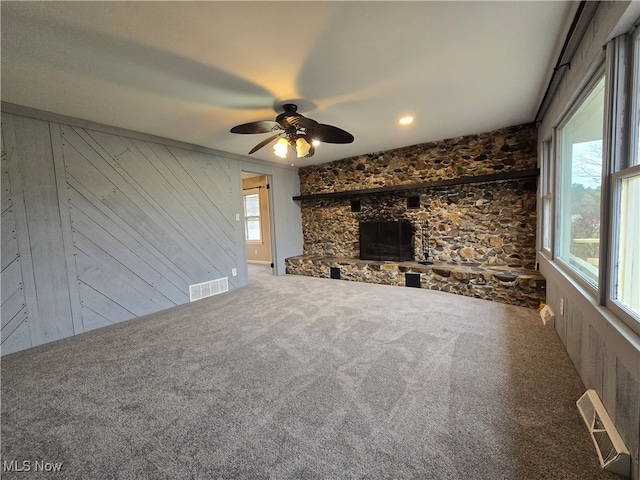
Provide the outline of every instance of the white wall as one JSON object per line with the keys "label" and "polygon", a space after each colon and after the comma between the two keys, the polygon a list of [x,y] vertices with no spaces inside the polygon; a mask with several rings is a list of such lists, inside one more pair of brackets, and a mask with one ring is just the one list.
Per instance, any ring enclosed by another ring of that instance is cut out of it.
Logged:
{"label": "white wall", "polygon": [[[541,253],[538,257],[541,271],[547,279],[547,302],[556,314],[555,327],[586,387],[597,390],[632,455],[633,480],[640,480],[640,338],[608,309],[599,305],[597,299],[586,291],[551,259]],[[601,2],[572,62],[552,100],[539,128],[539,152],[543,152],[543,142],[551,138],[553,130],[597,67],[602,64],[604,58],[603,47],[608,41],[631,27],[634,18],[629,22],[629,14],[635,6],[628,2]],[[560,314],[561,298],[564,304],[564,314]]]}
{"label": "white wall", "polygon": [[[256,162],[246,158],[8,104],[2,104],[2,355],[189,302],[188,285],[227,276],[230,289],[245,286],[248,278],[244,233],[241,170],[256,170]],[[272,176],[276,274],[285,274],[284,258],[302,253],[301,207],[291,199],[300,192],[297,171],[289,167],[259,162],[260,171]]]}

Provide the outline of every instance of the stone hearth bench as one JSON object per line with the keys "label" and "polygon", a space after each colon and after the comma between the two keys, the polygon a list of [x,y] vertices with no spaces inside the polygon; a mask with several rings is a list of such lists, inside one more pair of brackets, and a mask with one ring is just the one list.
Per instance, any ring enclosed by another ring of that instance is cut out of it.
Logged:
{"label": "stone hearth bench", "polygon": [[411,261],[402,262],[363,260],[351,258],[314,255],[302,255],[285,259],[287,274],[303,275],[324,278],[339,278],[344,280],[400,286],[413,285],[428,289],[436,290],[530,308],[539,308],[540,304],[545,302],[546,281],[539,271],[503,266],[476,264],[459,264],[437,263],[430,266]]}

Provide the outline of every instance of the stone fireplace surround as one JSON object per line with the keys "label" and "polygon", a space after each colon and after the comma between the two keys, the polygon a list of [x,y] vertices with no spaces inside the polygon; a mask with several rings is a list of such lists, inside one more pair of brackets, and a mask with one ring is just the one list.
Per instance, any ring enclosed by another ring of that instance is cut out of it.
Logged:
{"label": "stone fireplace surround", "polygon": [[[286,259],[287,273],[326,277],[339,271],[341,279],[406,286],[408,277],[421,287],[536,308],[545,300],[545,280],[535,269],[536,199],[536,177],[442,186],[424,186],[428,182],[536,169],[537,131],[533,125],[520,125],[490,132],[423,144],[300,168],[304,246],[303,256]],[[408,220],[414,225],[414,262],[363,261],[359,259],[358,222],[375,220]],[[417,262],[425,260],[421,225],[425,220],[428,225],[425,231],[431,265],[422,265]],[[352,200],[360,201],[360,211],[352,211]],[[420,198],[416,209],[407,197]],[[394,191],[385,191],[392,186],[409,189]],[[336,192],[351,195],[331,197]],[[366,196],[356,192],[368,188]],[[421,184],[420,188],[412,189],[411,184]],[[375,188],[386,187],[378,193]]]}

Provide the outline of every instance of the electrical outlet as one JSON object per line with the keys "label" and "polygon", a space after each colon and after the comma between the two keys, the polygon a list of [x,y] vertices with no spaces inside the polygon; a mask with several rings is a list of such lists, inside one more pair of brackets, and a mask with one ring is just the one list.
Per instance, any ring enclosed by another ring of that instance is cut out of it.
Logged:
{"label": "electrical outlet", "polygon": [[236,268],[232,268],[232,276],[235,276],[233,277],[237,276],[237,270]]}
{"label": "electrical outlet", "polygon": [[561,298],[560,301],[559,308],[561,317],[562,316],[564,316],[564,298]]}
{"label": "electrical outlet", "polygon": [[240,221],[240,214],[238,213],[236,213],[236,221]]}
{"label": "electrical outlet", "polygon": [[256,249],[254,249],[254,255],[257,256],[258,254],[258,250]]}

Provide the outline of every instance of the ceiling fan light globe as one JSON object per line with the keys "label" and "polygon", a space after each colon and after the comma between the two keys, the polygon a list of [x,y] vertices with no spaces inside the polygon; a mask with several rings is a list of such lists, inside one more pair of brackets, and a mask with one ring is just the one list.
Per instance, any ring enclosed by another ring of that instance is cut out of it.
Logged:
{"label": "ceiling fan light globe", "polygon": [[311,144],[306,141],[307,140],[302,137],[298,137],[296,141],[296,149],[297,157],[300,158],[306,157],[308,155],[311,148]]}
{"label": "ceiling fan light globe", "polygon": [[287,157],[288,143],[286,139],[284,138],[280,138],[274,145],[273,150],[274,148],[274,152],[278,157],[285,158]]}

